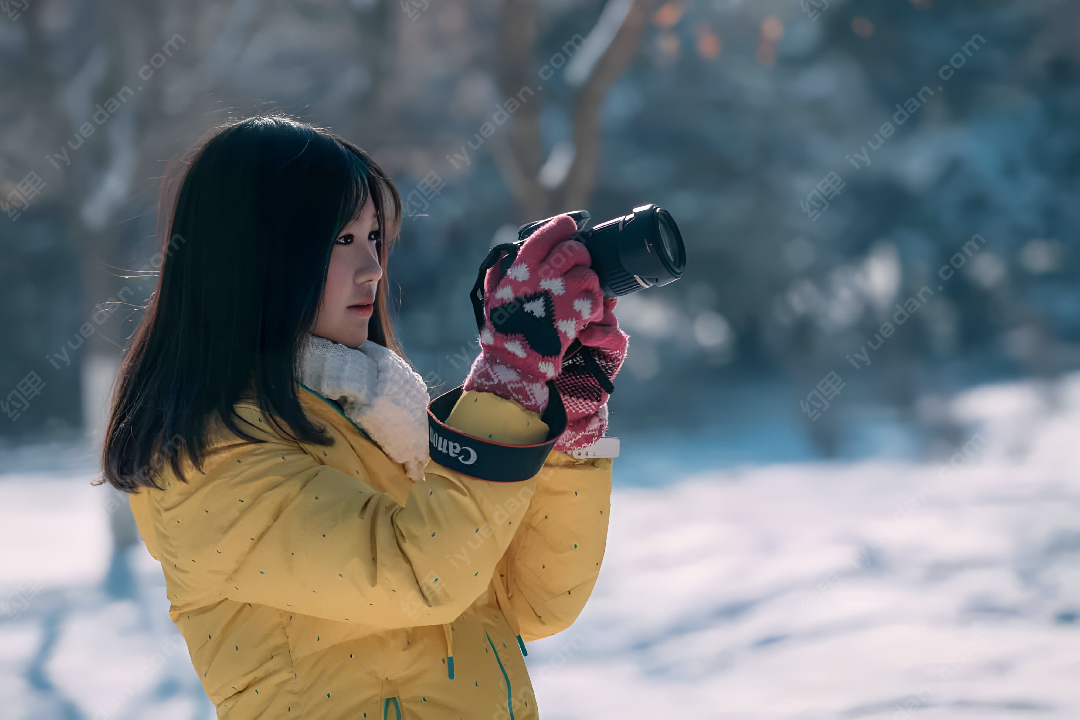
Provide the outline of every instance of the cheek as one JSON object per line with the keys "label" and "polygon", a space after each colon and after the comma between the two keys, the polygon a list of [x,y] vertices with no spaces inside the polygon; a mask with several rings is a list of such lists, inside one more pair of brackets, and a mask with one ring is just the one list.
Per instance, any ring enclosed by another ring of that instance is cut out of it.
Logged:
{"label": "cheek", "polygon": [[340,258],[340,253],[336,252],[332,254],[323,291],[323,304],[336,307],[338,301],[347,290],[348,272]]}

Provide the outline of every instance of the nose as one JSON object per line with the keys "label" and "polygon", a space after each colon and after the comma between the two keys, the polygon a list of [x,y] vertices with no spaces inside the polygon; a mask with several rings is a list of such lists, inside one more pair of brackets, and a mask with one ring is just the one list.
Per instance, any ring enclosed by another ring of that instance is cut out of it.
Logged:
{"label": "nose", "polygon": [[359,285],[366,283],[378,283],[382,276],[383,272],[378,252],[378,244],[370,242],[366,243],[367,248],[365,252],[361,253],[361,261],[354,278],[355,283]]}

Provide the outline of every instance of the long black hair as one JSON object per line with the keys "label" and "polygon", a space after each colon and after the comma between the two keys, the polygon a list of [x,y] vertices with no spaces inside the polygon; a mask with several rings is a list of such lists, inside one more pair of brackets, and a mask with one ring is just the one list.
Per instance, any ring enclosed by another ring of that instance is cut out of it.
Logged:
{"label": "long black hair", "polygon": [[138,492],[140,486],[160,488],[153,475],[167,462],[181,480],[184,455],[200,470],[206,450],[208,425],[215,415],[240,439],[255,441],[238,424],[232,405],[249,392],[284,437],[325,446],[333,441],[304,415],[298,396],[297,373],[301,339],[315,322],[335,238],[372,197],[382,238],[378,253],[383,267],[367,337],[405,357],[394,334],[388,306],[387,268],[390,246],[400,232],[401,199],[392,182],[364,151],[326,130],[287,117],[275,115],[250,118],[212,130],[167,168],[159,202],[158,237],[163,253],[157,288],[118,375],[102,459],[103,479],[122,491]]}

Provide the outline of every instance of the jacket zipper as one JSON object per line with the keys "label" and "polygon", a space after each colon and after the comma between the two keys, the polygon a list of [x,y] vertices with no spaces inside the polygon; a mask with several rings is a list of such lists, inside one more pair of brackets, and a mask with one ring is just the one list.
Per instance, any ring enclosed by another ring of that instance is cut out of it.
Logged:
{"label": "jacket zipper", "polygon": [[510,720],[514,720],[514,714],[512,706],[512,693],[511,684],[507,674],[499,656],[498,652],[494,644],[486,630],[485,631],[485,635],[494,653],[500,669],[504,677],[507,687],[508,710],[510,715]]}

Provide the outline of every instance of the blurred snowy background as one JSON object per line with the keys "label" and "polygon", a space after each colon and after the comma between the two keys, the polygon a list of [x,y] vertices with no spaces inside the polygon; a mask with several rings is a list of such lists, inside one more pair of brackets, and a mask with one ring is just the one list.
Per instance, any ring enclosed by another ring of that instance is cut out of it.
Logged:
{"label": "blurred snowy background", "polygon": [[213,714],[167,615],[161,575],[112,490],[92,486],[102,414],[122,350],[154,285],[156,196],[164,162],[223,120],[279,110],[330,128],[371,152],[394,178],[411,211],[391,263],[401,336],[410,359],[436,393],[458,384],[477,350],[467,293],[484,252],[522,222],[583,206],[601,220],[653,201],[671,210],[688,242],[689,271],[672,286],[623,298],[617,314],[633,340],[612,404],[612,433],[622,437],[608,557],[594,597],[572,630],[534,645],[529,657],[544,717],[903,718],[1080,718],[1080,485],[1072,451],[1080,418],[1080,6],[1073,0],[580,0],[0,0],[0,615],[0,718],[209,718]]}
{"label": "blurred snowy background", "polygon": [[[693,470],[664,443],[644,440],[617,464],[608,550],[598,584],[579,621],[564,633],[530,644],[528,660],[542,717],[552,720],[674,717],[740,719],[927,718],[1076,720],[1080,711],[1080,484],[1073,460],[1080,427],[1080,373],[1053,382],[1027,381],[974,388],[948,401],[946,410],[971,433],[969,441],[945,463],[925,464],[886,460],[798,462]],[[70,447],[34,446],[3,458],[9,471],[0,477],[0,581],[6,604],[0,626],[0,717],[209,720],[215,716],[187,656],[186,646],[170,620],[161,569],[140,543],[118,547],[110,537],[109,521],[127,506],[108,514],[101,489],[89,486],[94,466]],[[669,459],[666,470],[635,487],[628,465],[649,453]]]}

